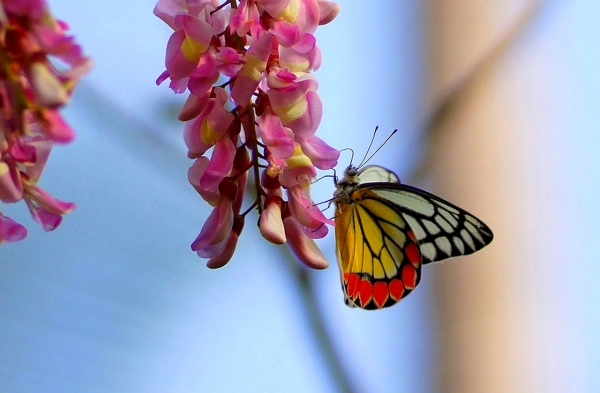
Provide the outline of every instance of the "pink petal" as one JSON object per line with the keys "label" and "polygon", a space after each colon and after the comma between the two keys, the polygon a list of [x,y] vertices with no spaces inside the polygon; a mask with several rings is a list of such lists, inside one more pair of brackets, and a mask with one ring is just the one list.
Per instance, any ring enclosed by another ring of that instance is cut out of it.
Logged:
{"label": "pink petal", "polygon": [[291,1],[271,0],[260,0],[260,5],[266,9],[274,18],[283,20],[297,25],[300,30],[309,33],[313,33],[316,29],[319,23],[320,13],[319,7],[316,0],[294,0],[293,7],[288,6]]}
{"label": "pink petal", "polygon": [[226,198],[222,198],[213,210],[203,226],[198,236],[191,245],[192,250],[197,252],[200,257],[207,258],[212,258],[221,254],[225,247],[230,233],[232,229],[233,221],[233,212],[231,208],[231,201]]}
{"label": "pink petal", "polygon": [[283,224],[282,214],[283,200],[279,197],[268,197],[264,204],[265,208],[260,216],[259,223],[259,229],[262,236],[271,243],[278,244],[283,244],[287,241]]}
{"label": "pink petal", "polygon": [[56,229],[60,224],[62,220],[62,216],[48,211],[38,206],[29,205],[31,215],[33,219],[41,225],[43,230],[47,232]]}
{"label": "pink petal", "polygon": [[320,15],[319,20],[319,25],[323,25],[327,24],[337,17],[339,13],[340,9],[340,5],[336,3],[330,1],[322,0],[316,0],[319,7],[319,11]]}
{"label": "pink petal", "polygon": [[328,267],[328,262],[314,241],[314,240],[306,236],[304,232],[300,226],[292,216],[290,216],[284,219],[284,223],[285,233],[290,247],[299,260],[307,266],[316,269],[324,269]]}
{"label": "pink petal", "polygon": [[245,57],[245,63],[240,72],[235,82],[231,91],[231,98],[240,106],[246,107],[252,95],[256,89],[263,76],[271,50],[272,37],[269,33],[265,33],[256,41],[251,45]]}
{"label": "pink petal", "polygon": [[296,42],[293,45],[294,50],[295,50],[300,53],[308,53],[314,49],[315,49],[316,45],[316,38],[311,34],[306,33]]}
{"label": "pink petal", "polygon": [[256,38],[259,29],[261,29],[260,24],[260,16],[256,4],[247,0],[242,0],[236,10],[232,13],[229,26],[230,32],[235,33],[240,37],[244,37],[249,31],[252,37]]}
{"label": "pink petal", "polygon": [[156,83],[158,85],[162,84],[163,82],[171,77],[171,73],[166,70],[157,78]]}
{"label": "pink petal", "polygon": [[75,138],[75,134],[70,126],[65,121],[58,111],[54,110],[47,110],[43,112],[44,120],[42,124],[42,129],[51,141],[58,143],[66,143],[70,142]]}
{"label": "pink petal", "polygon": [[188,58],[182,51],[182,46],[186,39],[185,31],[180,30],[173,33],[168,41],[165,58],[165,64],[167,71],[171,74],[172,78],[180,78],[189,77],[195,69],[198,63],[199,56],[196,58]]}
{"label": "pink petal", "polygon": [[23,191],[20,179],[18,176],[18,171],[11,171],[11,169],[5,162],[0,162],[0,200],[7,203],[13,203],[18,201],[23,198]]}
{"label": "pink petal", "polygon": [[232,77],[238,74],[243,65],[243,57],[238,51],[233,48],[227,47],[220,48],[216,58],[220,63],[218,67],[219,72],[228,77]]}
{"label": "pink petal", "polygon": [[201,196],[203,199],[213,206],[217,204],[220,198],[220,194],[218,189],[208,190],[203,189],[200,185],[200,180],[209,163],[209,159],[205,156],[197,158],[188,171],[188,180],[190,183]]}
{"label": "pink petal", "polygon": [[290,47],[296,43],[301,39],[304,34],[297,26],[291,23],[284,21],[275,21],[270,25],[269,31],[276,39],[279,44],[284,47]]}
{"label": "pink petal", "polygon": [[27,187],[27,192],[36,203],[44,210],[54,214],[61,215],[67,214],[74,210],[76,206],[74,203],[66,202],[60,200],[53,197],[47,192],[41,188],[37,186]]}
{"label": "pink petal", "polygon": [[209,95],[208,92],[202,96],[198,96],[194,94],[190,94],[187,99],[179,113],[178,120],[186,122],[191,120],[200,115],[201,112],[205,109],[209,99]]}
{"label": "pink petal", "polygon": [[30,147],[35,147],[35,159],[33,162],[29,162],[24,171],[27,175],[30,183],[37,184],[38,181],[44,169],[53,145],[51,141],[45,140],[41,140],[39,141],[31,142]]}
{"label": "pink petal", "polygon": [[317,238],[325,236],[328,231],[325,224],[333,225],[333,221],[325,217],[319,208],[317,208],[312,200],[306,195],[304,190],[298,185],[287,190],[289,208],[292,215],[297,221],[301,225],[305,227],[311,232],[307,232],[311,238]]}
{"label": "pink petal", "polygon": [[236,150],[235,146],[229,137],[223,137],[216,144],[210,160],[209,164],[200,180],[200,187],[204,190],[212,190],[217,189],[219,184],[224,177],[230,174],[233,166],[233,161],[235,156]]}
{"label": "pink petal", "polygon": [[10,0],[12,1],[3,2],[3,7],[5,8],[5,12],[10,13],[16,14],[22,16],[26,16],[34,20],[40,19],[44,14],[48,12],[48,8],[45,0]]}
{"label": "pink petal", "polygon": [[284,159],[290,157],[294,152],[295,147],[291,130],[284,128],[279,119],[268,107],[261,117],[257,121],[260,128],[260,134],[261,138],[268,148],[271,153],[277,158]]}
{"label": "pink petal", "polygon": [[279,50],[280,54],[280,65],[293,72],[308,72],[316,70],[321,66],[321,53],[318,47],[315,46],[313,50],[303,53],[297,51],[293,48],[285,48],[281,47]]}
{"label": "pink petal", "polygon": [[47,64],[40,62],[33,62],[29,70],[29,78],[36,103],[42,106],[55,108],[64,105],[69,102],[70,96],[67,90],[63,84],[58,78],[55,73],[51,71]]}
{"label": "pink petal", "polygon": [[177,14],[186,12],[183,7],[184,3],[184,0],[175,1],[171,0],[159,0],[154,9],[153,13],[162,20],[174,30],[175,28],[174,18]]}
{"label": "pink petal", "polygon": [[3,215],[0,212],[0,243],[7,242],[15,242],[19,241],[23,239],[27,236],[27,231],[25,227],[8,217]]}
{"label": "pink petal", "polygon": [[304,154],[299,144],[297,145],[293,155],[289,158],[285,160],[285,164],[279,178],[279,180],[282,186],[289,188],[293,187],[299,184],[299,180],[303,180],[306,182],[316,176],[316,170],[310,158]]}
{"label": "pink petal", "polygon": [[220,268],[227,264],[231,259],[235,251],[238,242],[239,234],[233,231],[232,231],[229,236],[220,254],[216,256],[211,258],[206,264],[207,268],[215,269]]}
{"label": "pink petal", "polygon": [[311,160],[314,165],[319,169],[326,170],[334,168],[337,164],[340,152],[327,144],[322,140],[315,136],[313,136],[305,141],[301,141],[302,150]]}

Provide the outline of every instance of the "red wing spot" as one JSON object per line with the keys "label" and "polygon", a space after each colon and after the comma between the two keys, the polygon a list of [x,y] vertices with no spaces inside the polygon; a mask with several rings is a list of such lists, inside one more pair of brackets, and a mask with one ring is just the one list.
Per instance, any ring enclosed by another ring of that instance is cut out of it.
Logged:
{"label": "red wing spot", "polygon": [[402,272],[402,281],[403,281],[406,288],[411,290],[415,288],[417,284],[417,271],[415,267],[411,265],[407,264],[403,267]]}
{"label": "red wing spot", "polygon": [[360,288],[360,280],[357,274],[353,273],[352,272],[349,276],[347,283],[347,293],[352,299],[356,300],[358,296]]}
{"label": "red wing spot", "polygon": [[373,298],[378,308],[382,308],[387,300],[389,292],[388,286],[385,282],[381,281],[377,281],[373,286]]}
{"label": "red wing spot", "polygon": [[364,308],[370,301],[372,297],[373,291],[373,286],[370,281],[364,279],[360,281],[360,299],[361,307]]}
{"label": "red wing spot", "polygon": [[404,292],[404,286],[402,282],[398,279],[394,279],[390,281],[389,286],[389,291],[390,295],[394,300],[398,301],[401,299]]}
{"label": "red wing spot", "polygon": [[417,241],[415,240],[417,240],[415,235],[413,231],[408,231],[406,232],[409,237],[415,242]]}
{"label": "red wing spot", "polygon": [[421,255],[416,243],[412,242],[408,244],[407,244],[405,248],[405,253],[408,259],[415,265],[416,265],[420,264],[421,260]]}

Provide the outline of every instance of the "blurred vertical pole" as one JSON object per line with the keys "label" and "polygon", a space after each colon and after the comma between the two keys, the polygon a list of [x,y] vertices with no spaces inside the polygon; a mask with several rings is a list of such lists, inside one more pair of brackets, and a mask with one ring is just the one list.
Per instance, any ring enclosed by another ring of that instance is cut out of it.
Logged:
{"label": "blurred vertical pole", "polygon": [[[503,65],[508,45],[502,43],[508,31],[519,27],[519,20],[530,11],[528,2],[512,0],[497,2],[482,0],[437,0],[428,2],[426,19],[428,28],[429,82],[428,100],[433,109],[453,91],[459,91],[437,116],[429,128],[426,167],[433,191],[478,216],[495,231],[495,239],[491,246],[472,256],[440,264],[425,274],[432,276],[436,302],[434,311],[438,330],[437,362],[438,392],[533,392],[539,376],[534,370],[536,341],[532,311],[533,297],[524,281],[533,267],[525,263],[528,251],[520,236],[530,228],[515,225],[515,217],[527,217],[530,206],[520,201],[528,186],[517,176],[509,176],[527,170],[527,151],[530,142],[523,134],[524,122],[515,111],[510,80],[518,70],[507,70]],[[495,46],[496,56],[486,57]],[[528,91],[527,80],[521,89]]]}

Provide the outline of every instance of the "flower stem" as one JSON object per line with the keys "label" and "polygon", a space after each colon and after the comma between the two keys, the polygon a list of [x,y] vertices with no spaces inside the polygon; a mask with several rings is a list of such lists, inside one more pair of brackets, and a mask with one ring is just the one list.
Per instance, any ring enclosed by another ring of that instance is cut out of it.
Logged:
{"label": "flower stem", "polygon": [[340,358],[340,354],[335,349],[331,334],[327,331],[322,311],[320,309],[314,291],[314,285],[312,271],[300,265],[291,257],[287,264],[292,274],[296,279],[300,287],[300,291],[305,314],[312,334],[319,349],[323,362],[327,368],[329,374],[333,381],[337,386],[337,391],[347,393],[353,393],[357,391],[352,384],[347,371],[343,366]]}

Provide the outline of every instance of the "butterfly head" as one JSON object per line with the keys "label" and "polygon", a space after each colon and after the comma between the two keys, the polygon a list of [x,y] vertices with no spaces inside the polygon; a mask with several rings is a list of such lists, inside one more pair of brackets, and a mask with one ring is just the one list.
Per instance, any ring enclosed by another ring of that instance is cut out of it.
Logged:
{"label": "butterfly head", "polygon": [[336,190],[334,194],[334,200],[338,203],[349,203],[350,194],[357,189],[359,185],[359,180],[358,175],[360,169],[350,164],[344,171],[344,177],[340,180],[335,182]]}
{"label": "butterfly head", "polygon": [[344,179],[341,181],[346,181],[348,180],[355,179],[359,172],[359,168],[351,164],[345,169],[344,174]]}

